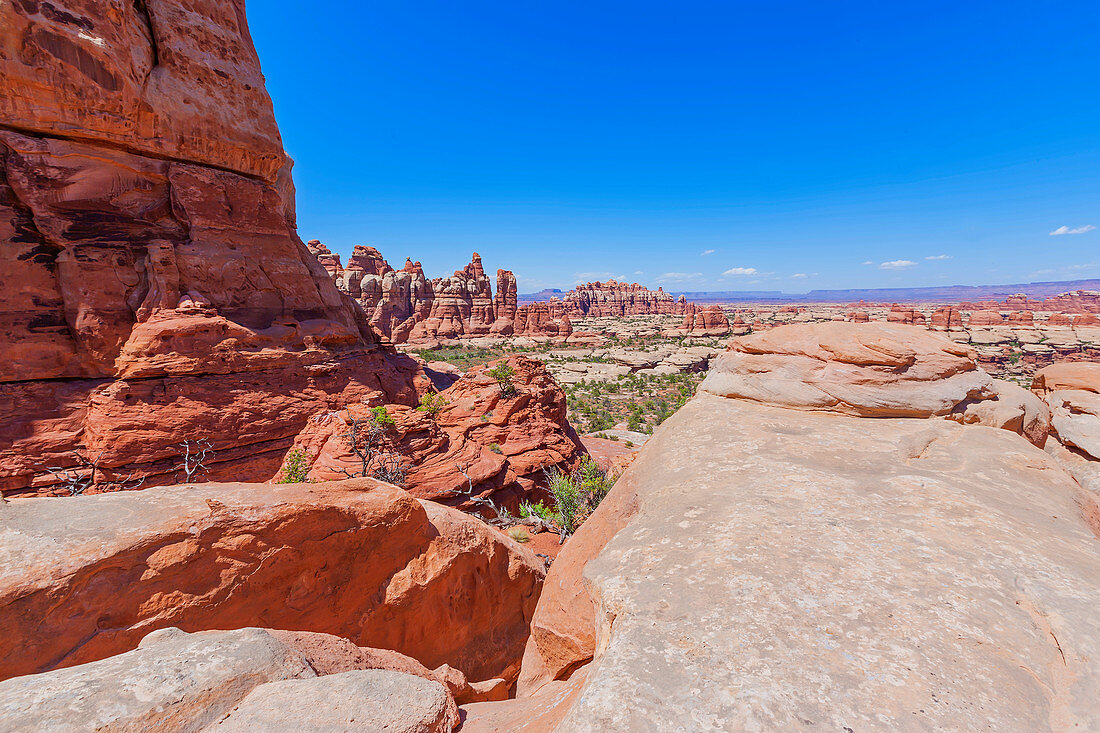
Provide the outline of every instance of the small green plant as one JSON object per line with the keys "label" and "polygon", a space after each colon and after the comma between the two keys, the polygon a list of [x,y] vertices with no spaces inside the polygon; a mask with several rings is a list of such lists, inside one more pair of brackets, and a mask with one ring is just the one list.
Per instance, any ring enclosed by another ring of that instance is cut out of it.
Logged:
{"label": "small green plant", "polygon": [[625,442],[625,446],[628,448],[632,448],[636,445],[633,442],[629,440]]}
{"label": "small green plant", "polygon": [[548,486],[555,503],[554,523],[558,526],[562,540],[571,535],[597,507],[613,486],[614,482],[591,457],[584,457],[576,469],[570,473],[564,473],[554,467],[546,472]]}
{"label": "small green plant", "polygon": [[488,445],[489,450],[497,454],[501,454],[502,450],[498,443],[493,442]]}
{"label": "small green plant", "polygon": [[539,518],[549,522],[554,520],[555,512],[540,499],[537,503],[533,503],[526,501],[521,501],[520,506],[520,515],[524,518]]}
{"label": "small green plant", "polygon": [[502,362],[487,372],[489,376],[495,379],[503,396],[509,396],[516,393],[516,389],[513,380],[515,373],[513,367],[506,362]]}
{"label": "small green plant", "polygon": [[448,399],[441,394],[436,392],[430,392],[421,396],[419,403],[418,410],[429,414],[434,418],[438,416],[442,409],[448,404]]}
{"label": "small green plant", "polygon": [[614,442],[618,442],[620,440],[619,436],[615,435],[610,435],[609,439]]}
{"label": "small green plant", "polygon": [[529,541],[530,537],[526,530],[520,527],[512,527],[507,530],[508,536],[515,541],[521,543],[525,543]]}
{"label": "small green plant", "polygon": [[282,469],[280,478],[275,482],[280,484],[303,483],[307,481],[307,477],[310,467],[307,453],[302,449],[297,448],[290,450],[285,459]]}

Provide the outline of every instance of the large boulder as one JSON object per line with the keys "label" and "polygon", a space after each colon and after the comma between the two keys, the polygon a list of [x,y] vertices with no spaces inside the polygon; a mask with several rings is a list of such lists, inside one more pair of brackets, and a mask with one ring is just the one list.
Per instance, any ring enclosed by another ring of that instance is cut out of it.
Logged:
{"label": "large boulder", "polygon": [[[303,634],[254,628],[186,633],[175,627],[150,632],[134,650],[91,663],[0,681],[0,709],[6,730],[23,732],[100,730],[129,731],[163,730],[184,731],[236,729],[244,720],[252,723],[250,730],[303,730],[304,721],[337,720],[352,713],[361,721],[372,720],[371,715],[384,716],[391,729],[421,732],[449,731],[458,724],[458,710],[445,687],[428,673],[404,669],[417,663],[392,652],[380,665],[381,650],[359,650],[361,659],[343,652],[340,644],[356,648],[345,640],[316,633],[307,643],[309,655],[298,648]],[[279,699],[286,682],[292,682],[295,699]],[[258,705],[270,697],[278,704]]]}
{"label": "large boulder", "polygon": [[[1012,431],[933,418],[950,412],[952,398],[975,400],[991,383],[957,360],[962,355],[945,339],[909,340],[909,353],[881,340],[881,324],[843,325],[843,338],[828,324],[804,330],[775,329],[800,336],[796,343],[744,353],[761,361],[726,360],[737,379],[729,397],[705,390],[661,426],[605,500],[567,544],[552,567],[532,623],[516,702],[555,712],[529,730],[607,731],[683,729],[686,721],[701,729],[956,729],[1057,730],[1100,726],[1100,541],[1100,509],[1055,460]],[[508,718],[508,708],[479,705],[469,711],[474,722]],[[918,383],[935,396],[907,409],[902,402]],[[984,388],[975,395],[958,376]],[[797,387],[807,375],[816,392]],[[857,415],[883,413],[898,416],[874,419]],[[824,377],[837,375],[839,390]]]}
{"label": "large boulder", "polygon": [[210,733],[281,733],[290,729],[300,733],[331,733],[339,731],[383,731],[387,733],[450,733],[458,721],[448,709],[446,692],[440,684],[402,673],[380,670],[365,670],[340,673],[323,678],[295,679],[267,683],[254,688],[225,719],[208,729]]}
{"label": "large boulder", "polygon": [[262,626],[328,633],[351,640],[357,646],[396,650],[433,669],[447,663],[473,680],[515,677],[544,574],[542,563],[527,550],[473,518],[368,478],[339,483],[274,485],[208,484],[66,498],[13,500],[1,506],[0,626],[0,674],[12,677],[100,659],[133,649],[147,632],[172,625],[188,631]]}
{"label": "large boulder", "polygon": [[974,351],[917,327],[886,323],[857,324],[842,322],[794,324],[739,338],[730,346],[731,350],[719,357],[699,389],[711,394],[798,409],[821,410],[871,417],[924,417],[948,414],[964,400],[993,396],[992,379],[976,366]]}
{"label": "large boulder", "polygon": [[1100,363],[1056,363],[1037,372],[1032,385],[1033,391],[1043,399],[1051,411],[1051,436],[1056,439],[1047,444],[1047,450],[1076,477],[1081,485],[1093,492],[1100,494]]}

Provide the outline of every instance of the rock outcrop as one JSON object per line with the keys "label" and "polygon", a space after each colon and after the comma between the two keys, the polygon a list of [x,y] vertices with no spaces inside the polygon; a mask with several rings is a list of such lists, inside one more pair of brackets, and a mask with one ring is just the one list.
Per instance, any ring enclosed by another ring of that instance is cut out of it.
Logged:
{"label": "rock outcrop", "polygon": [[731,330],[731,325],[721,306],[717,305],[698,307],[693,303],[687,303],[684,308],[684,319],[679,328],[671,330],[666,334],[673,336],[719,337],[728,335]]}
{"label": "rock outcrop", "polygon": [[[110,730],[115,731],[164,730],[189,731],[208,730],[347,730],[354,723],[361,729],[420,732],[450,732],[460,722],[456,704],[446,687],[426,670],[420,672],[415,661],[389,651],[361,650],[334,636],[316,635],[306,653],[294,642],[303,635],[257,628],[186,633],[174,627],[148,633],[136,649],[99,661],[0,682],[0,706],[6,731]],[[359,652],[333,658],[344,644]],[[371,655],[388,655],[388,665],[381,665]],[[317,654],[324,647],[328,656]]]}
{"label": "rock outcrop", "polygon": [[[1093,609],[1100,596],[1100,524],[1095,502],[1046,454],[1013,432],[941,419],[963,403],[984,402],[989,384],[954,343],[909,326],[839,323],[782,327],[747,339],[713,367],[699,394],[661,426],[605,500],[564,548],[552,567],[532,623],[517,700],[468,708],[465,730],[487,730],[521,706],[538,724],[513,729],[586,731],[675,730],[688,721],[702,729],[785,729],[807,727],[861,730],[916,728],[1055,730],[1100,726],[1100,623]],[[916,383],[934,397],[903,407]]]}
{"label": "rock outcrop", "polygon": [[473,680],[514,679],[543,577],[543,563],[522,547],[476,519],[368,478],[334,483],[273,485],[207,484],[54,499],[16,499],[1,506],[0,542],[6,558],[0,573],[0,671],[4,677],[30,674],[101,659],[133,649],[150,630],[174,626],[189,631],[263,626],[334,634],[359,646],[395,650],[432,669],[448,664]]}
{"label": "rock outcrop", "polygon": [[[554,467],[569,469],[586,451],[566,417],[567,409],[565,395],[541,362],[516,355],[504,362],[513,369],[513,393],[505,394],[495,379],[487,374],[488,366],[471,369],[450,387],[439,393],[443,403],[437,414],[397,405],[386,407],[395,425],[386,431],[379,450],[408,469],[403,485],[417,497],[477,510],[476,498],[488,497],[515,511],[521,498],[530,498],[544,482],[544,470]],[[370,408],[364,405],[315,416],[295,441],[292,451],[299,451],[309,466],[309,480],[331,480],[362,471],[362,459],[350,447],[351,422],[369,420]]]}
{"label": "rock outcrop", "polygon": [[1087,489],[1100,496],[1100,363],[1066,363],[1049,366],[1036,373],[1032,387],[1033,391],[1042,398],[1051,411],[1050,442],[1046,449]]}
{"label": "rock outcrop", "polygon": [[59,1],[0,3],[0,243],[0,353],[0,487],[5,493],[65,490],[52,468],[93,474],[94,484],[109,488],[119,475],[145,474],[145,485],[170,482],[185,440],[209,439],[215,447],[211,474],[254,479],[266,473],[311,413],[371,395],[413,404],[415,364],[392,360],[380,347],[355,304],[342,296],[296,234],[290,171],[239,0],[223,3],[161,0],[133,3]]}
{"label": "rock outcrop", "polygon": [[317,240],[310,240],[309,249],[326,270],[339,289],[358,302],[377,337],[395,344],[429,344],[442,340],[490,335],[567,337],[573,332],[569,320],[559,306],[558,313],[544,303],[518,307],[516,278],[512,272],[501,269],[497,271],[497,292],[495,296],[479,255],[473,252],[471,263],[448,278],[426,279],[420,262],[407,260],[402,270],[394,271],[376,248],[357,245],[346,269],[340,265],[339,258]]}
{"label": "rock outcrop", "polygon": [[660,287],[655,292],[637,283],[621,283],[615,280],[591,282],[577,287],[563,296],[562,301],[566,313],[575,317],[617,317],[635,315],[684,315],[687,304],[683,297],[675,298]]}

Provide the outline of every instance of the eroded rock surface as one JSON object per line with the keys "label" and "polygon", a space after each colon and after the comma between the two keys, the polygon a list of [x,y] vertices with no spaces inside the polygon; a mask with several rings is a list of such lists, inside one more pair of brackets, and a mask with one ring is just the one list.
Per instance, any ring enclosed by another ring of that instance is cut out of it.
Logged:
{"label": "eroded rock surface", "polygon": [[93,472],[97,488],[119,488],[118,476],[144,474],[145,485],[171,483],[184,440],[209,439],[214,445],[210,476],[258,479],[268,473],[310,414],[367,397],[415,403],[415,364],[383,353],[358,307],[342,295],[295,234],[294,199],[289,169],[240,2],[158,0],[130,3],[74,1],[0,3],[0,259],[0,487],[2,491],[54,493],[65,488],[50,467]]}
{"label": "eroded rock surface", "polygon": [[134,650],[94,662],[0,682],[0,708],[5,730],[33,732],[179,730],[328,730],[371,729],[430,733],[453,730],[459,719],[456,703],[442,682],[413,660],[386,650],[359,649],[346,640],[327,635],[253,628],[187,633],[173,627],[150,632]]}
{"label": "eroded rock surface", "polygon": [[[613,731],[700,729],[950,729],[1065,730],[1100,726],[1100,623],[1093,609],[1100,596],[1100,548],[1096,503],[1052,458],[1012,431],[943,420],[953,398],[976,401],[981,394],[956,386],[958,376],[987,385],[950,341],[899,334],[888,339],[871,323],[838,332],[825,326],[776,328],[771,354],[758,339],[724,363],[738,388],[701,393],[661,426],[607,498],[565,547],[550,571],[532,626],[520,680],[519,697],[550,716],[524,730]],[[938,398],[903,408],[907,377]],[[581,690],[540,696],[542,691],[584,672]],[[820,395],[837,382],[849,393],[824,402]],[[492,705],[473,707],[474,720],[493,720]],[[761,358],[759,372],[748,368],[745,355]]]}
{"label": "eroded rock surface", "polygon": [[[513,368],[513,392],[505,394],[486,367],[473,368],[440,394],[443,403],[437,414],[397,405],[385,408],[395,424],[385,435],[382,451],[408,467],[404,485],[413,495],[472,509],[471,496],[491,496],[516,511],[520,498],[527,498],[544,479],[543,472],[551,467],[570,468],[586,450],[567,419],[565,395],[540,362],[517,355],[504,362]],[[290,450],[302,453],[309,465],[309,480],[332,480],[362,471],[362,460],[350,447],[351,422],[369,420],[370,407],[353,405],[341,411],[321,413],[311,419]]]}
{"label": "eroded rock surface", "polygon": [[544,574],[542,563],[519,545],[473,518],[368,478],[335,483],[275,485],[207,484],[54,499],[21,499],[1,505],[0,622],[8,631],[0,637],[0,669],[6,678],[104,658],[131,649],[151,630],[174,626],[190,631],[260,626],[330,633],[360,646],[396,650],[433,669],[447,663],[471,679],[514,678]]}

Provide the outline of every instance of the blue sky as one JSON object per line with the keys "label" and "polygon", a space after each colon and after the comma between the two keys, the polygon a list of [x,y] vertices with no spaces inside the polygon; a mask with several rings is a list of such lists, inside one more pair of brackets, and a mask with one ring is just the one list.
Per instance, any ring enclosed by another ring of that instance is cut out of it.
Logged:
{"label": "blue sky", "polygon": [[523,292],[616,275],[672,290],[808,290],[814,288],[979,284],[1100,277],[1100,3],[1094,2],[679,2],[376,2],[282,3],[251,1],[247,12],[286,147],[295,161],[299,232],[346,256],[355,244],[375,245],[397,267],[409,256],[422,261],[429,276],[449,274],[478,250],[488,269],[513,269]]}

